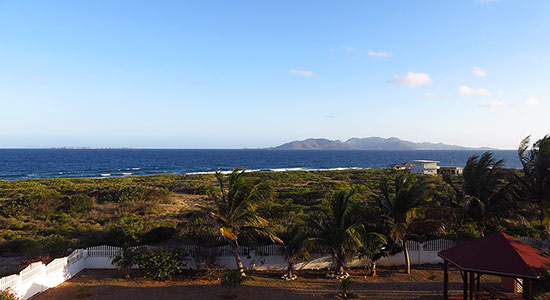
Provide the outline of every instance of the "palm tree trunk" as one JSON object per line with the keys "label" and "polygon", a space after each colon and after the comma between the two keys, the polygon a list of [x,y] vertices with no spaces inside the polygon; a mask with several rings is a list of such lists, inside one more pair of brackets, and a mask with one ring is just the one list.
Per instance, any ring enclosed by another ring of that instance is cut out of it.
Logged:
{"label": "palm tree trunk", "polygon": [[403,251],[405,260],[406,268],[407,275],[411,273],[410,263],[410,259],[408,250],[406,246],[406,240],[404,239],[403,238],[402,243]]}
{"label": "palm tree trunk", "polygon": [[293,273],[293,262],[289,260],[288,262],[287,273],[287,279],[290,280],[292,279],[294,274]]}
{"label": "palm tree trunk", "polygon": [[335,270],[335,275],[339,276],[344,274],[344,263],[345,255],[342,253],[336,256],[336,260],[337,264]]}
{"label": "palm tree trunk", "polygon": [[240,270],[242,275],[245,276],[246,276],[245,272],[244,271],[244,267],[238,251],[239,249],[238,245],[237,240],[231,240],[230,243],[231,248],[233,252],[234,256],[236,260],[236,264],[238,269]]}
{"label": "palm tree trunk", "polygon": [[378,262],[374,261],[372,263],[372,277],[376,277],[377,267],[377,263]]}

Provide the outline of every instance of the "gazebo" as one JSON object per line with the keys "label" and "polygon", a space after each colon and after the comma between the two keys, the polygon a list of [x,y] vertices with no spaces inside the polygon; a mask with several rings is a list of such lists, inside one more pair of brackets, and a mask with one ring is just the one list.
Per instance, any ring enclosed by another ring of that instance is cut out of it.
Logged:
{"label": "gazebo", "polygon": [[523,292],[523,299],[529,300],[532,298],[533,280],[538,279],[550,269],[550,257],[543,256],[541,252],[504,233],[498,232],[475,240],[469,241],[455,247],[441,251],[437,254],[444,260],[444,299],[449,299],[448,290],[448,272],[449,264],[456,266],[460,271],[463,281],[463,300],[475,299],[474,294],[480,291],[480,277],[485,274],[511,278],[517,281],[522,288]]}

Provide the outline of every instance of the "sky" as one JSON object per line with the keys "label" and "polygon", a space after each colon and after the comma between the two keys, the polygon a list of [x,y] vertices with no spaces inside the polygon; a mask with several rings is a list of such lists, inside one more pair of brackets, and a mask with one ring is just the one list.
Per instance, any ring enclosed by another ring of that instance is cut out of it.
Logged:
{"label": "sky", "polygon": [[416,142],[440,142],[465,146],[516,149],[521,140],[530,134],[536,140],[550,133],[550,0],[362,1],[255,1],[136,1],[19,1],[0,0],[0,147],[44,147],[67,146],[170,148],[248,148],[275,146],[290,141],[314,137],[344,140],[353,137],[395,137]]}

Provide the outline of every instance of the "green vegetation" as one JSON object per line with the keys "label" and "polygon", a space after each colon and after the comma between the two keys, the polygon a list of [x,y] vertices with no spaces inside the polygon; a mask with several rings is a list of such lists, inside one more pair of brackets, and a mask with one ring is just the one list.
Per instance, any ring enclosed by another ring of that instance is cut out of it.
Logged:
{"label": "green vegetation", "polygon": [[[524,170],[507,170],[489,154],[470,158],[462,176],[444,178],[426,175],[410,176],[407,172],[388,169],[298,172],[244,172],[238,168],[226,177],[220,173],[209,175],[165,175],[101,179],[83,178],[38,179],[18,181],[0,181],[0,256],[23,255],[30,257],[48,255],[53,258],[67,255],[66,249],[100,245],[131,246],[146,244],[173,247],[184,244],[193,244],[207,247],[230,244],[239,270],[244,270],[237,246],[255,246],[283,241],[281,251],[288,260],[288,277],[293,277],[294,262],[307,260],[309,251],[320,250],[333,254],[335,275],[343,275],[348,259],[354,255],[366,256],[374,260],[396,252],[407,240],[424,241],[436,238],[467,240],[497,231],[545,239],[550,230],[550,137],[546,137],[529,147],[529,140],[524,140],[519,151]],[[171,275],[164,269],[177,265],[166,262],[182,258],[174,253],[156,252],[142,258],[141,265],[156,265],[158,273],[149,275],[155,278],[166,278]],[[202,261],[210,269],[216,274],[215,261],[206,257]],[[126,267],[124,254],[120,263]]]}
{"label": "green vegetation", "polygon": [[427,183],[419,181],[412,175],[399,174],[394,180],[393,190],[386,180],[381,185],[382,194],[378,198],[380,204],[386,211],[390,226],[390,236],[396,241],[401,242],[404,255],[407,274],[410,274],[410,260],[406,244],[407,238],[407,234],[409,227],[412,223],[420,218],[429,194],[431,188]]}
{"label": "green vegetation", "polygon": [[236,298],[236,295],[232,295],[232,291],[242,283],[247,280],[247,276],[246,275],[242,273],[240,269],[239,269],[223,273],[220,283],[227,291],[227,293],[224,297],[224,298],[231,299]]}
{"label": "green vegetation", "polygon": [[351,277],[347,277],[343,279],[342,279],[340,283],[341,292],[340,293],[341,298],[348,298],[349,294],[348,295],[348,291],[350,287],[353,282],[351,279]]}
{"label": "green vegetation", "polygon": [[125,243],[122,248],[121,253],[117,255],[113,258],[111,263],[119,269],[123,274],[126,279],[130,279],[130,273],[132,266],[138,263],[138,257],[136,252],[131,248],[128,243]]}
{"label": "green vegetation", "polygon": [[182,265],[188,254],[184,249],[178,248],[174,249],[165,249],[143,250],[139,252],[136,258],[139,268],[146,277],[156,280],[161,280],[161,281],[169,279],[173,276],[181,272]]}
{"label": "green vegetation", "polygon": [[238,238],[245,234],[256,234],[266,236],[273,242],[282,242],[272,231],[267,220],[261,217],[257,212],[257,208],[260,203],[265,202],[273,201],[273,193],[271,187],[264,181],[254,182],[244,177],[244,171],[236,167],[228,177],[226,188],[223,175],[220,171],[215,174],[219,184],[220,194],[214,198],[214,205],[213,209],[205,208],[214,221],[222,237],[228,240],[236,260],[236,266],[240,270],[242,275],[245,276],[244,269],[239,253]]}

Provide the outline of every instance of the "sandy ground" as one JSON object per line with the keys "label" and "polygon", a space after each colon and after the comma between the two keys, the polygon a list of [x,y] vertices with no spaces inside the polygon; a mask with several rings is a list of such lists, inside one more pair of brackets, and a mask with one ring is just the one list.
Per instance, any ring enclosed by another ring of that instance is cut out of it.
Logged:
{"label": "sandy ground", "polygon": [[[208,281],[187,277],[183,277],[163,282],[158,282],[140,278],[124,280],[116,270],[84,270],[69,281],[35,296],[32,300],[67,299],[117,299],[134,300],[157,299],[220,299],[225,292],[218,281]],[[381,269],[377,278],[371,278],[364,270],[357,270],[350,272],[353,282],[349,292],[355,293],[360,299],[424,299],[442,299],[442,273],[441,266],[424,266],[413,269],[412,275],[406,275],[395,269]],[[234,293],[238,295],[238,299],[296,300],[301,299],[337,299],[340,285],[338,280],[324,278],[326,271],[309,271],[301,275],[297,281],[286,281],[279,279],[281,272],[257,272],[252,274],[252,279],[235,289]],[[459,294],[462,286],[458,272],[453,270],[450,275],[450,284],[451,294]],[[494,285],[499,282],[499,278],[489,276],[482,279],[482,285]]]}

